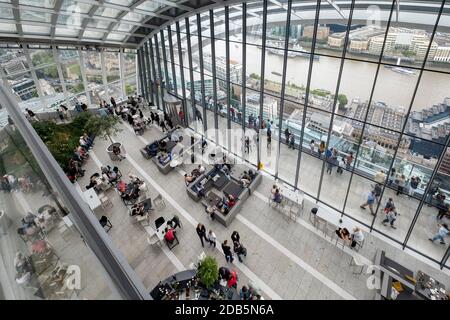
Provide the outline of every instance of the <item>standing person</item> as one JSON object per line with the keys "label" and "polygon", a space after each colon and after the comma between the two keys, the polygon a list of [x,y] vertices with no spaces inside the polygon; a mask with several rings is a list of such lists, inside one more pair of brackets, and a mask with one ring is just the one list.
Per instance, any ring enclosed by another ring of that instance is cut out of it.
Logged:
{"label": "standing person", "polygon": [[241,263],[243,262],[242,255],[246,257],[247,253],[246,247],[245,249],[240,242],[236,241],[234,241],[233,244],[233,249],[236,254],[237,255],[239,260]]}
{"label": "standing person", "polygon": [[200,112],[197,108],[196,106],[195,108],[195,112],[196,120],[200,120],[203,124],[203,121],[202,116]]}
{"label": "standing person", "polygon": [[397,186],[397,192],[396,194],[397,196],[402,195],[406,182],[406,180],[405,175],[401,174],[403,175],[398,175],[397,178],[396,182]]}
{"label": "standing person", "polygon": [[182,109],[181,108],[178,114],[180,122],[180,124],[184,125],[184,113]]}
{"label": "standing person", "polygon": [[233,258],[232,251],[231,253],[231,248],[228,244],[227,240],[223,240],[225,241],[222,244],[222,249],[226,259],[227,263],[232,263],[234,259]]}
{"label": "standing person", "polygon": [[325,151],[325,142],[323,141],[321,141],[318,149],[319,158],[321,158],[321,156]]}
{"label": "standing person", "polygon": [[386,179],[386,175],[383,170],[379,170],[374,176],[374,181],[380,184],[384,184],[384,183]]}
{"label": "standing person", "polygon": [[366,202],[360,205],[360,208],[365,209],[366,209],[366,205],[367,207],[368,205],[371,212],[372,215],[375,215],[375,213],[373,209],[373,205],[375,202],[375,195],[373,190],[368,194]]}
{"label": "standing person", "polygon": [[440,243],[445,245],[444,237],[446,237],[450,232],[448,225],[444,223],[445,224],[440,225],[440,227],[437,234],[432,238],[428,239],[433,242],[439,239],[440,241]]}
{"label": "standing person", "polygon": [[412,176],[410,181],[409,196],[413,196],[421,181],[420,177]]}
{"label": "standing person", "polygon": [[208,241],[210,245],[210,246],[212,245],[215,249],[216,245],[216,238],[217,240],[215,233],[211,230],[209,230],[208,235]]}
{"label": "standing person", "polygon": [[295,137],[293,133],[290,133],[289,146],[289,148],[295,149]]}
{"label": "standing person", "polygon": [[284,132],[286,143],[287,144],[289,145],[290,132],[288,128],[287,126]]}
{"label": "standing person", "polygon": [[230,288],[233,287],[233,288],[237,288],[237,280],[238,280],[236,271],[232,270],[230,274],[230,277],[227,282],[227,286]]}
{"label": "standing person", "polygon": [[112,97],[111,96],[110,101],[111,103],[114,108],[115,109],[117,105],[116,106],[116,102],[114,98]]}
{"label": "standing person", "polygon": [[396,170],[395,168],[391,168],[391,169],[388,180],[388,185],[391,185],[395,180],[396,174]]}
{"label": "standing person", "polygon": [[61,121],[64,121],[64,114],[60,108],[57,108],[56,111]]}
{"label": "standing person", "polygon": [[384,209],[385,213],[389,212],[393,207],[395,210],[395,205],[392,198],[389,198],[386,204],[385,205]]}
{"label": "standing person", "polygon": [[232,121],[235,121],[235,109],[231,106],[230,105],[230,109],[231,117]]}
{"label": "standing person", "polygon": [[342,175],[344,170],[342,169],[344,169],[346,165],[345,163],[345,159],[346,158],[342,157],[338,160],[338,164],[337,173],[341,175]]}
{"label": "standing person", "polygon": [[38,119],[35,113],[31,110],[27,108],[25,110],[28,114],[32,120],[34,120],[38,121]]}
{"label": "standing person", "polygon": [[143,119],[144,121],[144,116],[142,111],[143,110],[139,109],[139,115],[142,121]]}
{"label": "standing person", "polygon": [[380,183],[376,183],[374,187],[374,194],[377,202],[381,201],[380,200],[381,195],[382,191],[382,185]]}
{"label": "standing person", "polygon": [[118,157],[120,161],[121,161],[126,158],[126,157],[121,154],[121,148],[116,145],[114,145],[112,149],[113,154],[117,157]]}
{"label": "standing person", "polygon": [[268,131],[267,134],[267,148],[270,148],[271,144],[271,131]]}
{"label": "standing person", "polygon": [[231,239],[233,242],[238,241],[236,242],[240,242],[240,236],[238,232],[237,231],[233,231],[232,236],[231,234]]}
{"label": "standing person", "polygon": [[327,173],[331,175],[332,174],[333,164],[333,159],[334,158],[331,157],[327,158]]}
{"label": "standing person", "polygon": [[310,145],[310,150],[312,155],[316,154],[315,153],[315,141],[313,140],[311,140]]}
{"label": "standing person", "polygon": [[241,288],[240,293],[240,299],[243,300],[250,300],[250,292],[246,286],[245,285]]}
{"label": "standing person", "polygon": [[206,229],[204,225],[199,223],[196,228],[196,231],[201,241],[202,247],[204,247],[204,243],[203,239],[206,239],[204,240],[209,241],[207,237],[206,236]]}
{"label": "standing person", "polygon": [[362,231],[359,227],[354,227],[353,229],[353,233],[351,236],[351,248],[353,248],[358,244],[362,245],[362,243],[364,240],[364,235]]}
{"label": "standing person", "polygon": [[395,209],[395,206],[392,206],[386,210],[385,208],[386,217],[382,222],[383,225],[386,225],[388,222],[392,228],[395,229],[394,223],[397,217],[397,213]]}
{"label": "standing person", "polygon": [[160,119],[159,126],[161,127],[162,131],[163,132],[167,131],[165,123],[165,120],[164,119]]}
{"label": "standing person", "polygon": [[13,121],[10,117],[9,114],[7,118],[9,126],[13,129],[11,130],[15,130],[14,122]]}
{"label": "standing person", "polygon": [[250,151],[250,140],[248,136],[246,136],[245,139],[245,147],[244,152],[249,153]]}
{"label": "standing person", "polygon": [[353,154],[353,153],[351,150],[350,153],[347,155],[346,160],[346,166],[347,170],[350,170],[351,169],[351,165],[354,159]]}

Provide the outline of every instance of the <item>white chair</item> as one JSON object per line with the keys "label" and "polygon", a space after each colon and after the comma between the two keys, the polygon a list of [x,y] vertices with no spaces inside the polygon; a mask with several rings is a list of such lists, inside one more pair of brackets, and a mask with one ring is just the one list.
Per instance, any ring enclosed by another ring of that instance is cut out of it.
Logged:
{"label": "white chair", "polygon": [[101,204],[102,208],[105,209],[113,207],[113,205],[111,201],[108,196],[107,196],[103,193],[99,195],[99,197]]}
{"label": "white chair", "polygon": [[162,208],[166,206],[165,202],[161,194],[158,194],[152,201],[153,206],[155,209],[158,208]]}
{"label": "white chair", "polygon": [[151,246],[157,246],[161,247],[161,242],[157,236],[156,234],[152,235],[151,237],[147,237],[147,243]]}
{"label": "white chair", "polygon": [[148,212],[146,213],[145,214],[141,216],[142,215],[137,215],[136,217],[136,221],[141,223],[144,226],[148,226],[150,225],[150,221]]}

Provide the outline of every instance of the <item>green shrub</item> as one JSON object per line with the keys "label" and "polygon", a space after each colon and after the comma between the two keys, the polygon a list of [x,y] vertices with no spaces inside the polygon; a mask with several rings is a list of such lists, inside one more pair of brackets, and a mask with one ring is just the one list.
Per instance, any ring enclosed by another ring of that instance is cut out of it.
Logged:
{"label": "green shrub", "polygon": [[211,256],[206,256],[200,263],[197,271],[197,275],[200,279],[200,281],[207,287],[205,288],[210,288],[218,279],[219,274],[218,271],[218,264],[215,258]]}

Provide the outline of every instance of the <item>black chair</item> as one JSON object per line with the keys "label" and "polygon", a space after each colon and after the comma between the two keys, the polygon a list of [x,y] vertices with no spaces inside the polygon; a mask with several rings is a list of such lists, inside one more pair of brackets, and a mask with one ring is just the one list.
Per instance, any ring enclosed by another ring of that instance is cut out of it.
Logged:
{"label": "black chair", "polygon": [[155,220],[155,226],[157,230],[161,225],[163,225],[165,221],[164,217],[160,217]]}
{"label": "black chair", "polygon": [[110,221],[106,216],[102,216],[99,221],[101,225],[103,228],[107,227],[106,232],[110,232],[109,231],[112,227],[112,225]]}
{"label": "black chair", "polygon": [[175,247],[179,244],[179,241],[177,237],[176,232],[174,232],[174,240],[171,242],[170,242],[165,239],[164,239],[169,249],[170,250]]}

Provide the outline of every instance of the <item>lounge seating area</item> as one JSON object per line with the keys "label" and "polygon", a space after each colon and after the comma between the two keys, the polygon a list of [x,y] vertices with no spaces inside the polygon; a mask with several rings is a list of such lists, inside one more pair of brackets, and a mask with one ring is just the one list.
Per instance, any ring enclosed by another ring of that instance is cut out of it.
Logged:
{"label": "lounge seating area", "polygon": [[[215,219],[225,226],[229,225],[240,210],[243,203],[261,182],[262,178],[260,174],[249,169],[239,174],[234,170],[229,170],[229,165],[219,164],[215,164],[213,168],[193,181],[187,186],[186,190],[190,198],[197,202],[201,201],[204,206],[207,213],[214,219]],[[249,181],[248,179],[249,171],[251,176]]]}

